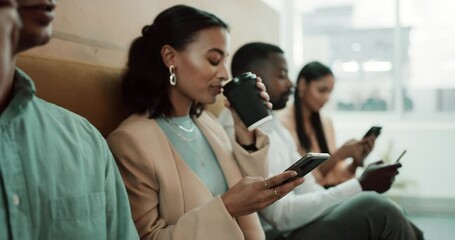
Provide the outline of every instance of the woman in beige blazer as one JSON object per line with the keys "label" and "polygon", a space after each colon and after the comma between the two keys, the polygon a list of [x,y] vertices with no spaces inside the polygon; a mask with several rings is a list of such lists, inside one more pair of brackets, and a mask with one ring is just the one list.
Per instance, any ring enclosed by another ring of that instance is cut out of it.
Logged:
{"label": "woman in beige blazer", "polygon": [[[354,177],[356,168],[363,165],[363,161],[374,147],[375,137],[373,136],[359,140],[352,139],[343,144],[340,148],[336,148],[334,131],[332,121],[328,117],[321,114],[320,112],[322,108],[328,100],[334,87],[334,76],[331,70],[326,66],[318,62],[310,62],[303,67],[300,72],[296,84],[296,90],[294,94],[294,105],[286,109],[279,115],[282,122],[290,131],[296,141],[299,153],[303,155],[309,152],[326,152],[331,154],[331,158],[312,172],[318,183],[324,186],[333,186],[350,179]],[[348,158],[354,159],[350,164],[344,160]]]}
{"label": "woman in beige blazer", "polygon": [[[266,179],[268,138],[259,131],[248,131],[244,124],[236,116],[236,142],[231,144],[221,125],[208,113],[203,110],[203,104],[213,103],[222,89],[221,82],[227,80],[226,58],[229,53],[229,35],[227,25],[214,15],[188,6],[178,5],[159,13],[152,24],[144,27],[142,33],[132,44],[129,55],[128,67],[123,80],[123,92],[126,101],[133,113],[108,138],[108,142],[116,158],[128,192],[133,216],[139,235],[143,239],[265,239],[256,211],[272,204],[302,182],[302,178],[280,186],[281,182],[295,175],[295,172],[286,172]],[[257,85],[266,104],[271,107],[263,84],[258,80]]]}

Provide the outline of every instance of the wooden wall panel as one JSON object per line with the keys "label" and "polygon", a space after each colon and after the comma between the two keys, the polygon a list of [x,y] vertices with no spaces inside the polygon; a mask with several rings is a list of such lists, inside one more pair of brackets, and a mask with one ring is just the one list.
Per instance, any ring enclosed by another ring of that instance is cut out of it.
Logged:
{"label": "wooden wall panel", "polygon": [[175,1],[163,0],[135,0],[131,1],[117,0],[67,0],[58,2],[57,17],[54,23],[54,36],[50,43],[43,47],[33,49],[27,53],[116,67],[123,67],[128,49],[132,40],[140,34],[142,26],[151,23],[157,14],[166,8],[176,4],[187,4],[213,13],[221,18],[231,26],[231,52],[235,51],[240,45],[250,41],[265,41],[278,44],[279,40],[279,16],[274,10],[260,0],[232,0],[228,1],[196,0]]}

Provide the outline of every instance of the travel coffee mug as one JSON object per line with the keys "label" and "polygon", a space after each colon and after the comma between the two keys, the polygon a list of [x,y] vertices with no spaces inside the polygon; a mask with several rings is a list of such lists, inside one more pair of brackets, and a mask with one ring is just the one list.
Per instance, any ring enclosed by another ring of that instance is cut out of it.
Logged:
{"label": "travel coffee mug", "polygon": [[223,93],[227,98],[241,119],[248,128],[248,130],[253,130],[262,124],[272,119],[272,117],[269,110],[266,106],[264,100],[260,95],[260,91],[256,85],[256,75],[250,72],[246,72],[236,77],[224,85]]}

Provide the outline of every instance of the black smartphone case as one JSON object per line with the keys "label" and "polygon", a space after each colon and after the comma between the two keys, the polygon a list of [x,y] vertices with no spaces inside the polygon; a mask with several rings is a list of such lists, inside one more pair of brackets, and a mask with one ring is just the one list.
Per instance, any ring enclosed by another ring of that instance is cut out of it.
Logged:
{"label": "black smartphone case", "polygon": [[284,171],[286,171],[293,170],[297,172],[297,176],[290,178],[283,182],[283,184],[295,180],[296,178],[303,177],[328,159],[331,156],[327,153],[308,153]]}

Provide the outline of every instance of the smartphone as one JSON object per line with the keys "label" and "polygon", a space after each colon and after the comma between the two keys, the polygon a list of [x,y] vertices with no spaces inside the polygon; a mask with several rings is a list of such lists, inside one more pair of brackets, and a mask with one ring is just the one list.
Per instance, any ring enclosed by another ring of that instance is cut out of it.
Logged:
{"label": "smartphone", "polygon": [[372,126],[366,133],[363,138],[365,138],[373,134],[376,138],[377,137],[380,135],[382,128],[383,127],[377,126]]}
{"label": "smartphone", "polygon": [[310,152],[305,155],[300,159],[284,171],[286,171],[293,170],[297,172],[297,176],[291,178],[286,180],[281,184],[284,184],[290,182],[296,179],[296,178],[303,177],[321,164],[325,162],[330,156],[328,153],[314,153]]}
{"label": "smartphone", "polygon": [[400,156],[399,156],[395,162],[396,163],[400,163],[400,160],[407,151],[408,150],[404,150]]}

